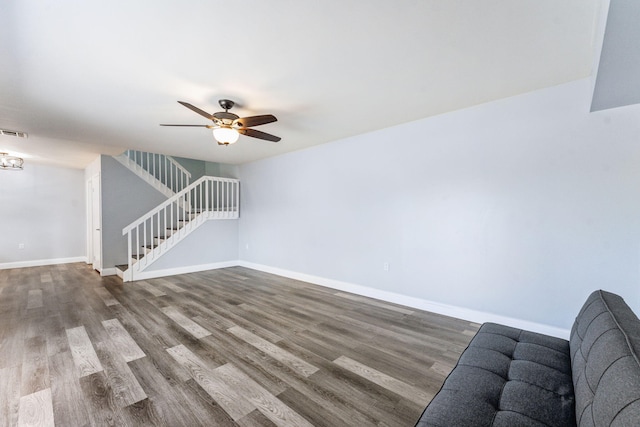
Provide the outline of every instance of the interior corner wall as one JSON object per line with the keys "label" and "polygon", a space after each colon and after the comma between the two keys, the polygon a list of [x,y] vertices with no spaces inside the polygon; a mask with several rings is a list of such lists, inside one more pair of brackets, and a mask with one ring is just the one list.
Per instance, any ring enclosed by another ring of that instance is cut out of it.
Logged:
{"label": "interior corner wall", "polygon": [[191,183],[204,176],[211,176],[237,179],[238,170],[238,166],[234,165],[199,160],[179,157],[172,157],[191,174]]}
{"label": "interior corner wall", "polygon": [[[596,15],[598,18],[595,27],[593,47],[594,51],[591,76],[591,92],[594,93],[596,87],[598,72],[603,48],[605,33],[607,25],[608,16],[611,0],[601,0],[599,7],[599,10]],[[593,98],[592,100],[592,110],[593,108]]]}
{"label": "interior corner wall", "polygon": [[214,175],[220,177],[234,179],[239,179],[239,166],[230,164],[218,163],[217,175]]}
{"label": "interior corner wall", "polygon": [[591,81],[583,80],[298,151],[240,166],[242,205],[239,240],[240,260],[350,283],[440,303],[568,329],[589,292],[603,288],[619,294],[640,314],[640,105],[589,113]]}
{"label": "interior corner wall", "polygon": [[604,30],[593,94],[591,110],[596,111],[640,103],[640,47],[637,41],[640,36],[640,3],[635,0],[611,0],[604,2],[609,6],[606,15],[606,26]]}
{"label": "interior corner wall", "polygon": [[[30,163],[27,159],[23,171],[0,171],[0,265],[12,263],[45,263],[49,260],[60,260],[86,257],[85,221],[86,215],[84,170]],[[19,249],[19,244],[24,244],[24,249]]]}

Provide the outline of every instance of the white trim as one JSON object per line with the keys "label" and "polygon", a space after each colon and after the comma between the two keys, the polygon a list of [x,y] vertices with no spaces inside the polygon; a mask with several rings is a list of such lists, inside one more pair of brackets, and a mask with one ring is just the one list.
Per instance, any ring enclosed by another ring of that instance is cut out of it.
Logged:
{"label": "white trim", "polygon": [[85,255],[80,257],[61,258],[55,259],[48,259],[36,260],[5,263],[0,263],[0,269],[8,269],[30,267],[45,266],[50,265],[71,263],[82,262],[88,263],[87,257]]}
{"label": "white trim", "polygon": [[117,268],[113,267],[114,268],[104,268],[100,270],[100,275],[103,276],[112,276],[117,274]]}
{"label": "white trim", "polygon": [[570,330],[547,325],[485,312],[430,301],[419,298],[350,283],[268,266],[240,260],[238,265],[244,267],[315,284],[380,300],[435,313],[466,320],[477,323],[492,322],[566,339],[570,336]]}
{"label": "white trim", "polygon": [[86,244],[87,264],[93,259],[93,244],[92,237],[93,239],[92,228],[92,193],[92,179],[90,178],[85,180],[85,209],[86,219],[85,223],[86,229]]}
{"label": "white trim", "polygon": [[171,197],[176,193],[167,186],[156,178],[127,156],[126,152],[116,156],[112,156],[124,166],[135,174],[141,179],[150,185],[155,189],[160,192],[167,197]]}
{"label": "white trim", "polygon": [[239,266],[241,261],[235,260],[231,261],[226,261],[214,263],[189,266],[159,270],[145,271],[135,273],[135,277],[134,281],[151,279],[161,277],[198,272],[202,271],[219,269],[223,268]]}
{"label": "white trim", "polygon": [[174,158],[168,155],[165,155],[165,157],[171,161],[174,165],[186,175],[189,180],[191,179],[191,173],[183,166]]}
{"label": "white trim", "polygon": [[[90,260],[94,269],[98,271],[102,270],[103,253],[102,234],[102,193],[101,170],[100,170],[91,177],[91,195],[89,202],[91,206],[91,216],[86,219],[90,226],[89,231],[91,239],[91,245]],[[97,188],[97,197],[94,204],[94,192]],[[98,224],[94,224],[94,216],[96,216],[96,210]],[[94,231],[99,231],[99,237],[96,239]],[[96,243],[98,246],[98,250],[96,254]]]}

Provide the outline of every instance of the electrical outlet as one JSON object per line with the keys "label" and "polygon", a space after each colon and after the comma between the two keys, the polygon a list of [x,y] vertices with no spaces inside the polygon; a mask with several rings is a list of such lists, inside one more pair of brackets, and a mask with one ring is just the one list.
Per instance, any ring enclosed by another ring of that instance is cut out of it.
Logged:
{"label": "electrical outlet", "polygon": [[21,250],[25,248],[25,244],[23,243],[19,243],[18,245],[18,249]]}
{"label": "electrical outlet", "polygon": [[383,265],[383,270],[385,271],[389,271],[389,262],[384,262]]}

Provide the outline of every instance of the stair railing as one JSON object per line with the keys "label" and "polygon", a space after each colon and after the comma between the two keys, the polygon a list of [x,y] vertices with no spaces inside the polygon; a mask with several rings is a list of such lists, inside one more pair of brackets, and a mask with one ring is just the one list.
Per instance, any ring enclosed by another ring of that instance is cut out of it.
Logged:
{"label": "stair railing", "polygon": [[128,257],[128,268],[131,278],[135,272],[142,271],[183,238],[189,234],[207,220],[212,219],[237,219],[239,215],[239,181],[235,179],[203,176],[158,206],[134,221],[123,229],[123,235],[127,235]]}
{"label": "stair railing", "polygon": [[139,171],[145,171],[175,193],[179,192],[190,185],[191,174],[172,157],[161,154],[144,152],[135,150],[127,150],[124,154],[135,166]]}

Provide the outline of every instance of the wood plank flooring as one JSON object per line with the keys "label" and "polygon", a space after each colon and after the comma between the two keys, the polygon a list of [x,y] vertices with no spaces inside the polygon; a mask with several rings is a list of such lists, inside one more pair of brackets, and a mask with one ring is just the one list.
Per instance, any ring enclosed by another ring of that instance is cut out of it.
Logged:
{"label": "wood plank flooring", "polygon": [[123,284],[116,276],[102,278],[87,265],[80,263],[18,269],[0,270],[0,426],[284,426],[413,426],[429,400],[433,397],[479,326],[468,322],[239,267],[230,268]]}

